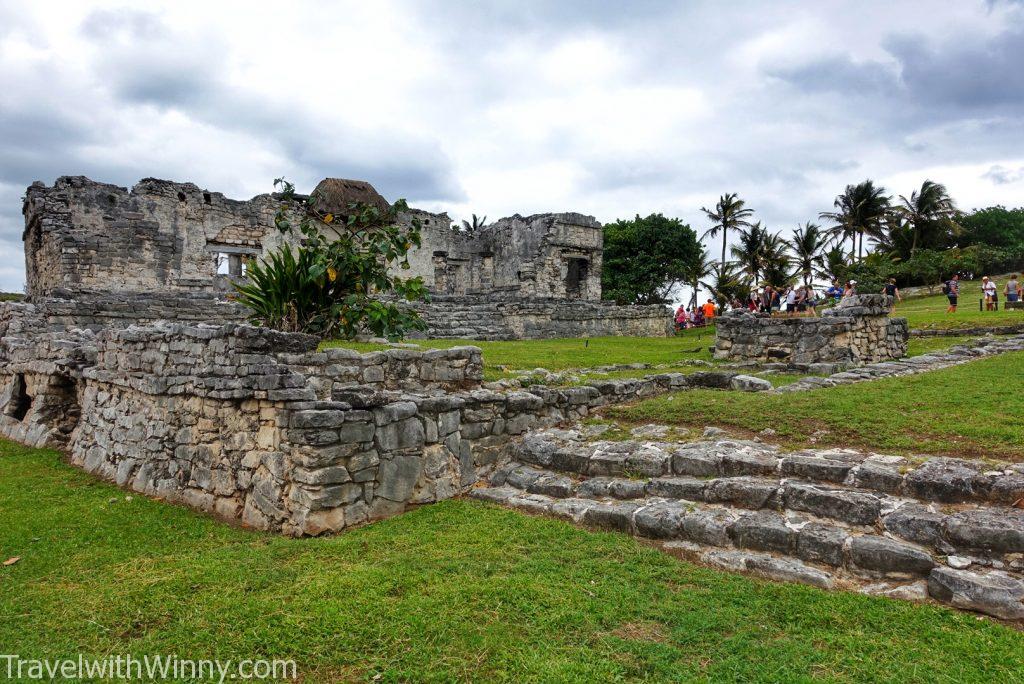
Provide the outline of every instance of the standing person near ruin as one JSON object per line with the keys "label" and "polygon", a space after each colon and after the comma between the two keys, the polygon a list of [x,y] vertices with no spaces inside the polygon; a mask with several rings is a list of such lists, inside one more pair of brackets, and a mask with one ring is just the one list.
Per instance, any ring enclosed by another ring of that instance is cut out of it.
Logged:
{"label": "standing person near ruin", "polygon": [[818,302],[816,298],[816,294],[812,285],[805,285],[805,295],[804,304],[809,316],[812,317],[817,317],[816,308]]}
{"label": "standing person near ruin", "polygon": [[795,287],[790,286],[785,290],[786,310],[787,315],[792,315],[796,313],[797,292]]}
{"label": "standing person near ruin", "polygon": [[949,303],[947,310],[947,313],[956,313],[958,303],[959,287],[959,274],[954,274],[951,279],[945,282],[943,286],[943,293],[947,296]]}
{"label": "standing person near ruin", "polygon": [[1022,290],[1017,274],[1012,274],[1004,287],[1004,295],[1007,302],[1015,302],[1020,301]]}
{"label": "standing person near ruin", "polygon": [[844,297],[852,296],[857,294],[857,287],[856,289],[857,281],[855,280],[849,280],[846,285],[845,289],[842,296]]}
{"label": "standing person near ruin", "polygon": [[997,286],[994,280],[991,280],[988,276],[984,276],[982,280],[982,289],[986,311],[990,311],[994,310],[997,304]]}
{"label": "standing person near ruin", "polygon": [[709,298],[702,308],[706,325],[710,325],[715,317],[716,313],[716,307],[713,301],[713,299]]}
{"label": "standing person near ruin", "polygon": [[900,293],[894,278],[890,278],[883,288],[882,293],[892,298],[892,311],[895,311],[895,304],[898,300],[900,302],[902,301]]}
{"label": "standing person near ruin", "polygon": [[687,320],[687,314],[685,306],[681,304],[678,308],[675,314],[675,322],[677,330],[681,330],[685,329]]}

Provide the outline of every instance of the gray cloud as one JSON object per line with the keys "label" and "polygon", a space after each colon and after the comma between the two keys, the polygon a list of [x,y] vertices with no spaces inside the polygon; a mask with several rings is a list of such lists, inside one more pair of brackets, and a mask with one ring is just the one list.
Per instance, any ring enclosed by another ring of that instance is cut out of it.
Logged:
{"label": "gray cloud", "polygon": [[899,90],[901,86],[898,73],[890,66],[876,61],[857,62],[847,55],[834,55],[814,62],[792,66],[769,66],[764,69],[767,75],[789,83],[804,91],[815,92],[838,92],[849,98],[876,97],[880,94],[889,94]]}
{"label": "gray cloud", "polygon": [[1024,167],[1020,167],[1013,169],[1000,165],[993,165],[981,176],[997,185],[1004,185],[1013,183],[1024,180]]}
{"label": "gray cloud", "polygon": [[989,111],[993,108],[1009,107],[1018,111],[1024,104],[1024,28],[1014,27],[989,40],[967,41],[951,46],[934,44],[923,36],[898,36],[886,41],[885,46],[901,65],[901,81],[917,102],[978,111]]}

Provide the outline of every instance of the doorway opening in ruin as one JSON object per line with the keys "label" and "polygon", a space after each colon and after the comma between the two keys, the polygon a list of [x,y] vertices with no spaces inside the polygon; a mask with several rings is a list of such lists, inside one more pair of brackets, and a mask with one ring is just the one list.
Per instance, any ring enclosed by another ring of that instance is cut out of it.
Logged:
{"label": "doorway opening in ruin", "polygon": [[567,263],[566,288],[566,297],[570,299],[578,299],[583,297],[585,285],[587,278],[589,265],[587,259],[577,258],[568,258]]}
{"label": "doorway opening in ruin", "polygon": [[78,424],[81,413],[78,392],[79,386],[75,379],[69,376],[61,374],[50,376],[47,390],[46,401],[40,408],[45,409],[41,418],[50,428],[60,435],[62,440],[66,439]]}
{"label": "doorway opening in ruin", "polygon": [[31,408],[33,399],[28,393],[26,384],[24,374],[19,373],[15,375],[14,384],[11,397],[8,405],[7,414],[18,421],[23,421]]}

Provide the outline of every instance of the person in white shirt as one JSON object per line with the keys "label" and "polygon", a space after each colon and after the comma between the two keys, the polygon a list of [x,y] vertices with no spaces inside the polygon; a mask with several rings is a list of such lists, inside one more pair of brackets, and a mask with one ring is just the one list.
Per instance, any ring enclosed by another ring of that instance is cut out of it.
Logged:
{"label": "person in white shirt", "polygon": [[990,311],[994,310],[997,300],[997,286],[994,280],[992,280],[986,275],[982,280],[982,287],[986,310]]}
{"label": "person in white shirt", "polygon": [[796,309],[796,301],[797,297],[796,292],[796,287],[790,286],[786,292],[786,312],[791,315],[795,313]]}

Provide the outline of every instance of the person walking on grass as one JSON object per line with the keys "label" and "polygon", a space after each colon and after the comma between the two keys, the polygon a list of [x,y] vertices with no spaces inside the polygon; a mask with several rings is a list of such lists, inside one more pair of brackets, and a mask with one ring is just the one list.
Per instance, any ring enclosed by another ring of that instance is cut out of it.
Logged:
{"label": "person walking on grass", "polygon": [[997,284],[987,276],[984,276],[982,280],[982,289],[986,311],[993,311],[997,303]]}
{"label": "person walking on grass", "polygon": [[894,278],[890,278],[883,288],[882,294],[884,294],[892,298],[892,311],[895,311],[895,304],[898,300],[900,302],[902,301],[900,293]]}
{"label": "person walking on grass", "polygon": [[1007,302],[1017,302],[1021,300],[1022,289],[1017,274],[1012,274],[1004,287],[1004,295]]}
{"label": "person walking on grass", "polygon": [[945,282],[943,286],[943,291],[949,301],[949,305],[947,309],[947,314],[951,314],[956,313],[958,301],[959,289],[959,274],[954,274],[951,279]]}

